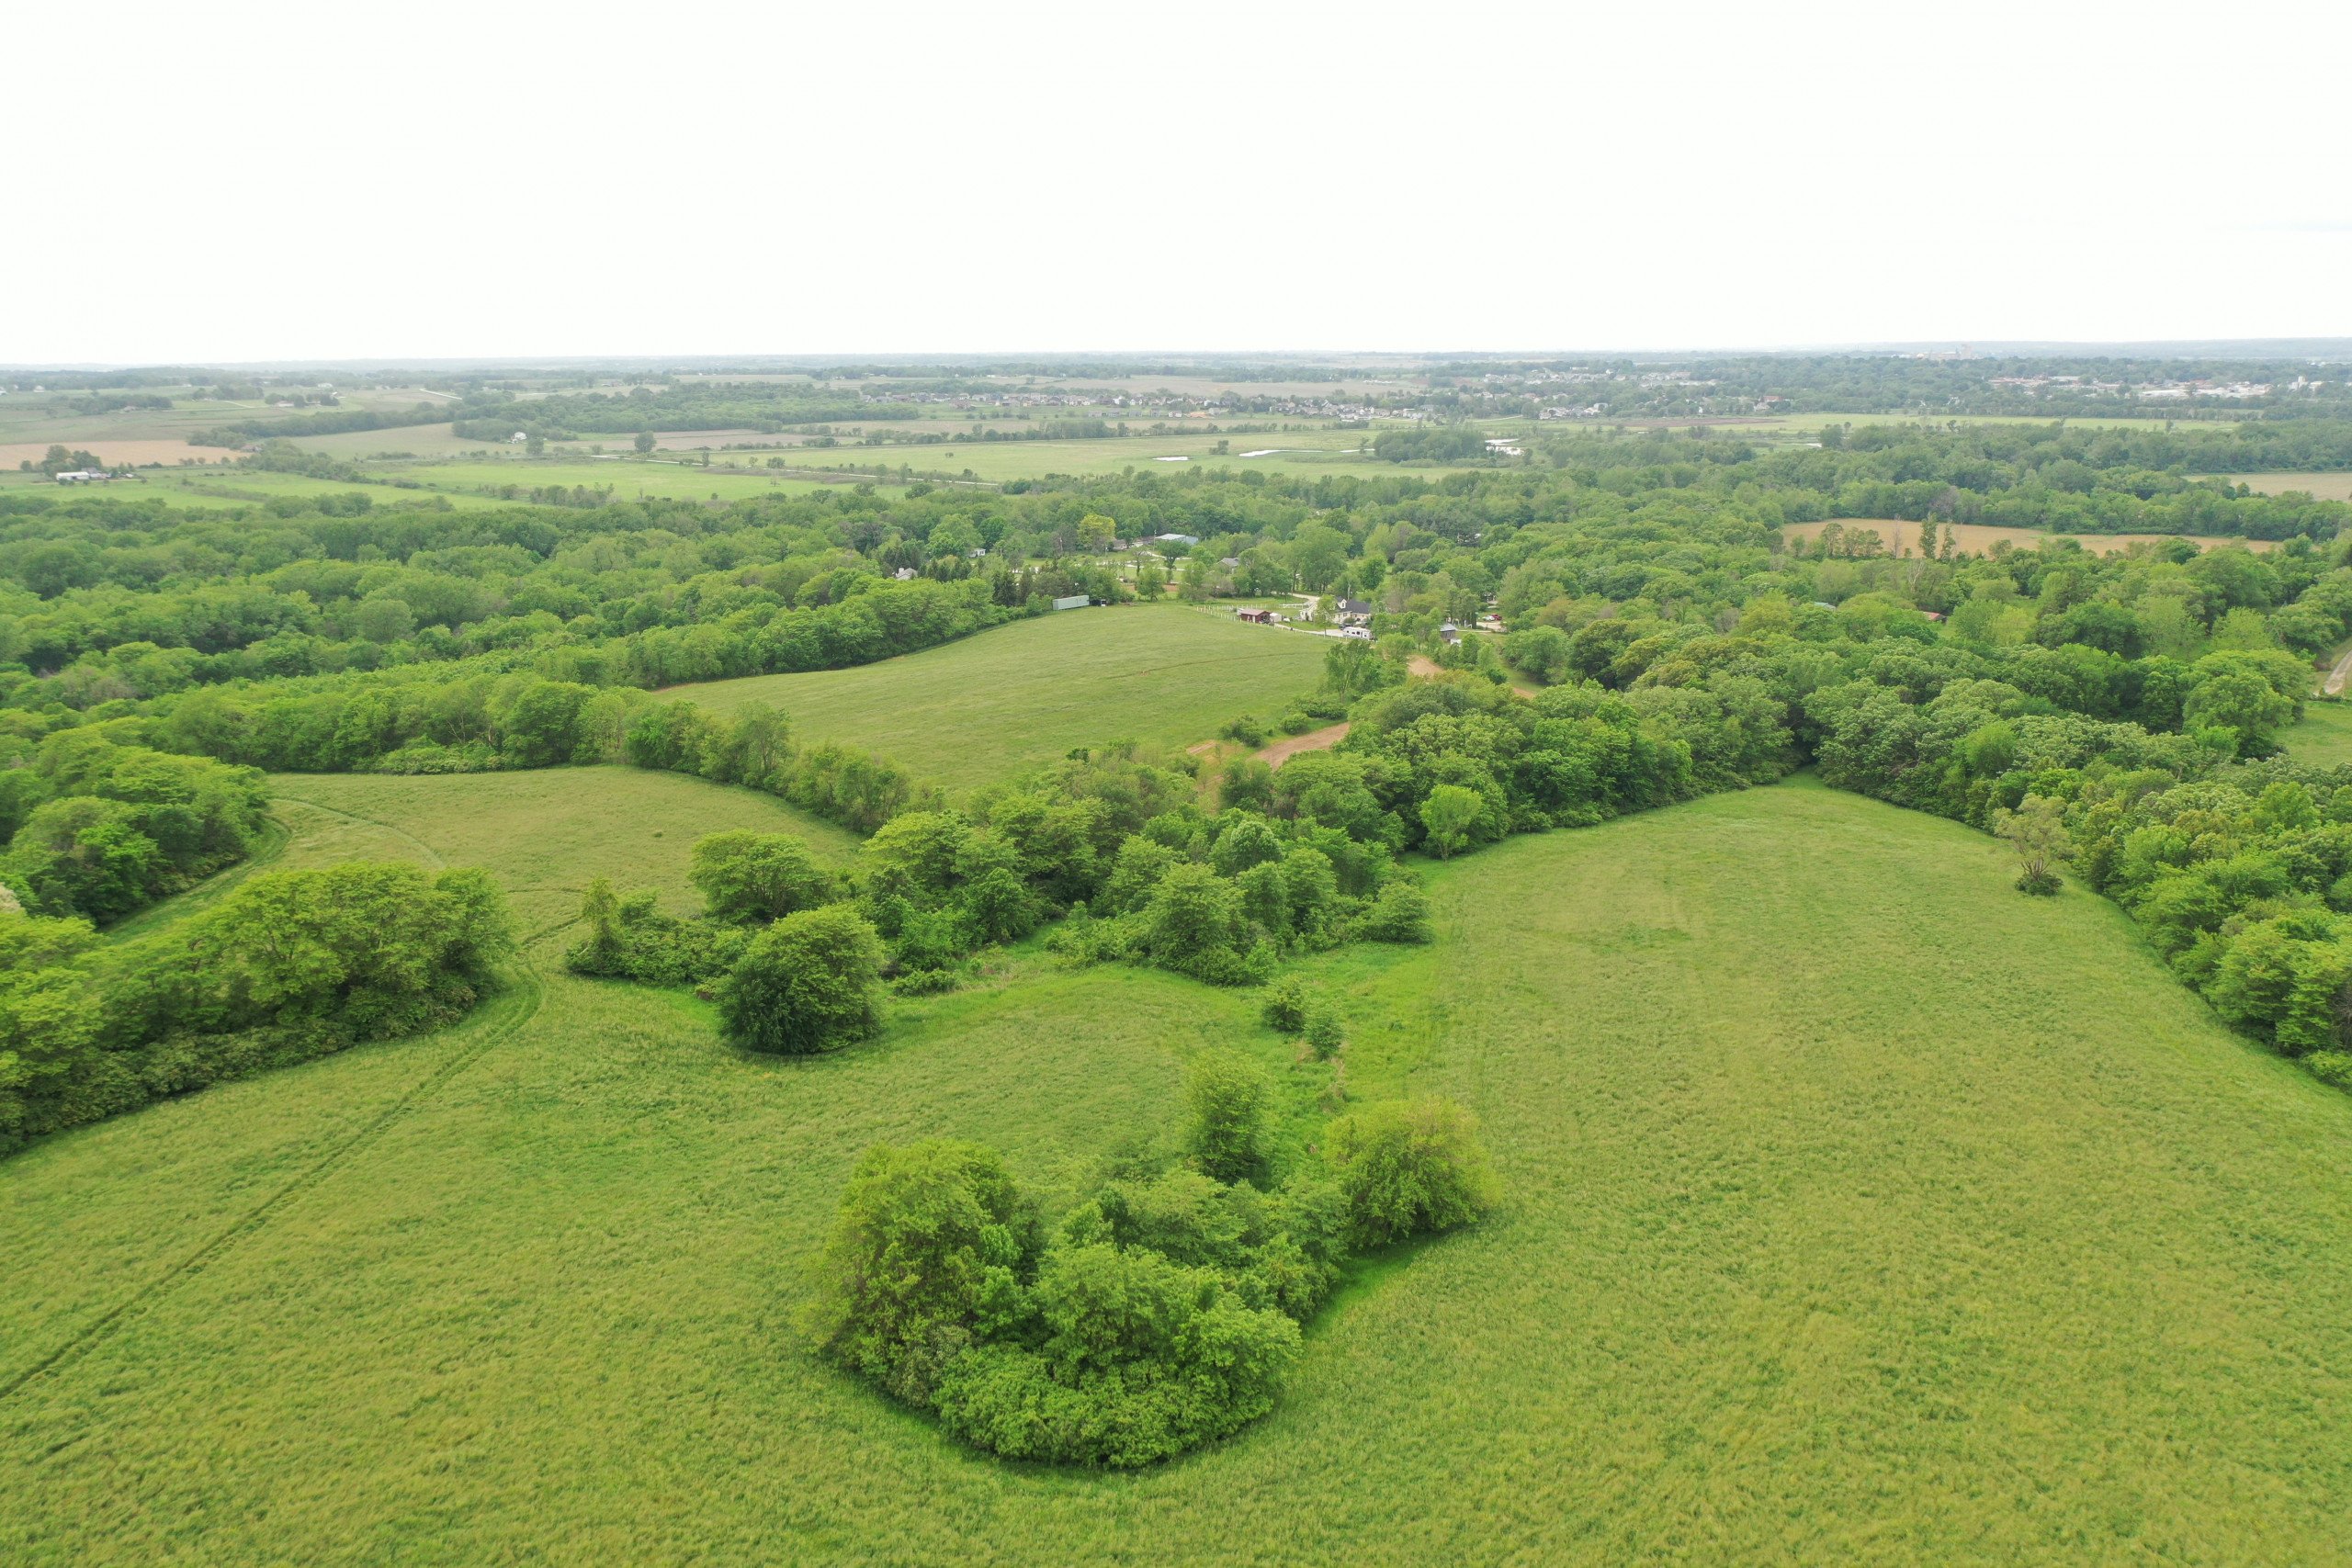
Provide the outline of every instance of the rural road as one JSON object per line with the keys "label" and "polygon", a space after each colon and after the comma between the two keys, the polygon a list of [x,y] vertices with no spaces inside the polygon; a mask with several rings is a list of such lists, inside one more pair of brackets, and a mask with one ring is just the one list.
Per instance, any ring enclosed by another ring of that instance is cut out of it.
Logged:
{"label": "rural road", "polygon": [[2324,694],[2331,696],[2342,694],[2348,680],[2352,680],[2352,651],[2346,651],[2343,657],[2336,661],[2326,677],[2323,689]]}

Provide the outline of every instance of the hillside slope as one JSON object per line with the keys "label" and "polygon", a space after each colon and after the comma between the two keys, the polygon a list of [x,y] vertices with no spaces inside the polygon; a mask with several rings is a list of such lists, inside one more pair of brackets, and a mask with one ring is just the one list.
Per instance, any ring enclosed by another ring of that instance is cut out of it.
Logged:
{"label": "hillside slope", "polygon": [[[1070,1192],[1105,1148],[1167,1116],[1182,1055],[1231,1038],[1286,1062],[1243,996],[1120,969],[1025,972],[1003,987],[899,1007],[880,1043],[808,1065],[751,1061],[722,1047],[698,1003],[551,973],[475,1033],[362,1051],[85,1129],[0,1167],[0,1554],[12,1562],[2026,1562],[2340,1560],[2352,1514],[2352,1101],[2236,1041],[2161,972],[2121,916],[2086,895],[2023,899],[1988,841],[1954,826],[1799,783],[1496,847],[1438,873],[1439,943],[1324,960],[1347,996],[1357,1094],[1442,1088],[1481,1111],[1512,1196],[1493,1222],[1380,1267],[1317,1328],[1296,1384],[1262,1425],[1183,1461],[1117,1478],[1021,1469],[967,1453],[807,1356],[791,1331],[797,1274],[862,1145],[944,1132],[997,1142],[1048,1193]],[[684,843],[639,846],[661,883]],[[412,818],[401,828],[428,843],[463,830]]]}

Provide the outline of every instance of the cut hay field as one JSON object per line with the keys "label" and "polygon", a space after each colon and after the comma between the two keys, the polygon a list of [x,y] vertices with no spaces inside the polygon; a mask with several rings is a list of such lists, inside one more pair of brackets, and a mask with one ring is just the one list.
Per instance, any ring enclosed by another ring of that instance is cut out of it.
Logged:
{"label": "cut hay field", "polygon": [[1210,736],[1227,721],[1246,712],[1269,720],[1318,683],[1328,641],[1301,633],[1238,624],[1228,609],[1163,604],[1091,608],[1029,619],[898,659],[846,670],[774,675],[676,687],[666,693],[725,711],[750,700],[773,704],[791,717],[796,737],[862,745],[950,788],[972,787],[1063,756],[1073,748],[1132,739],[1150,752],[1165,752]]}
{"label": "cut hay field", "polygon": [[2221,476],[2234,483],[2248,485],[2258,493],[2274,494],[2300,491],[2323,500],[2352,501],[2352,472],[2286,472]]}
{"label": "cut hay field", "polygon": [[[2004,541],[2019,549],[2034,549],[2044,537],[2072,537],[2086,550],[2100,555],[2119,554],[2134,545],[2187,537],[2202,550],[2236,543],[2258,554],[2277,549],[2278,541],[2205,536],[2140,534],[2053,536],[2040,530],[1968,524],[1939,525],[1939,530],[1948,527],[1959,540],[1956,548],[1972,553],[1988,553]],[[1871,531],[1886,542],[1890,553],[1905,550],[1916,552],[1923,525],[1914,522],[1881,519],[1835,519],[1846,532]],[[1783,537],[1812,540],[1830,525],[1826,521],[1782,525]]]}
{"label": "cut hay field", "polygon": [[[544,942],[514,990],[468,1028],[221,1088],[58,1138],[0,1167],[0,1552],[11,1564],[481,1563],[2098,1562],[2341,1561],[2352,1514],[2352,1100],[2233,1038],[2165,975],[2119,913],[2082,893],[2025,900],[1985,840],[1960,828],[1801,782],[1495,848],[1435,872],[1436,945],[1337,955],[1318,966],[1344,992],[1356,1091],[1450,1090],[1484,1116],[1510,1197],[1485,1226],[1385,1261],[1326,1314],[1275,1413],[1227,1442],[1135,1475],[1048,1472],[972,1456],[808,1355],[792,1333],[798,1274],[863,1145],[945,1133],[995,1142],[1038,1189],[1065,1201],[1112,1145],[1167,1120],[1181,1059],[1214,1041],[1288,1061],[1241,996],[1119,968],[1062,973],[1023,957],[1021,982],[894,1008],[880,1042],[812,1063],[748,1059],[721,1045],[707,1009],[673,995],[566,979]],[[517,820],[498,852],[509,875],[568,879],[575,850]],[[659,878],[676,876],[686,845],[646,840],[618,808],[607,827]],[[401,827],[452,859],[465,826],[415,813]]]}
{"label": "cut hay field", "polygon": [[[185,464],[216,465],[228,462],[240,455],[225,448],[194,446],[180,439],[103,438],[66,443],[76,449],[88,449],[108,467],[161,465],[174,467]],[[0,468],[13,469],[25,461],[40,464],[51,442],[20,442],[0,444]]]}

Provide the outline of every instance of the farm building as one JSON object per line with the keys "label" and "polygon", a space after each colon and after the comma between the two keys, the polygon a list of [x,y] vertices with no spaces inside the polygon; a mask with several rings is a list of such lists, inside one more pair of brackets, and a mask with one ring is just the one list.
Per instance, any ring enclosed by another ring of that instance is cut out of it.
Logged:
{"label": "farm building", "polygon": [[1343,625],[1359,625],[1368,620],[1374,612],[1374,607],[1367,602],[1351,598],[1341,598],[1336,602],[1335,611]]}
{"label": "farm building", "polygon": [[1255,624],[1277,624],[1281,618],[1275,611],[1270,608],[1238,607],[1236,613],[1240,621]]}
{"label": "farm building", "polygon": [[1084,593],[1054,598],[1052,602],[1052,608],[1057,611],[1068,610],[1090,606],[1091,598]]}

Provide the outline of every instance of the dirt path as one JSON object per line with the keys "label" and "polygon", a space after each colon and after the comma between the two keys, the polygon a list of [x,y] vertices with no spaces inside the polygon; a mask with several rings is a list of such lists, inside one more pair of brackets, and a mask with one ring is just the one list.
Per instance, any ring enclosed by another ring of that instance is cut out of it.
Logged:
{"label": "dirt path", "polygon": [[[1408,673],[1415,678],[1432,678],[1444,673],[1442,668],[1428,656],[1416,653],[1408,658]],[[1538,694],[1533,688],[1514,682],[1510,689],[1523,698],[1532,699]]]}
{"label": "dirt path", "polygon": [[2352,650],[2347,650],[2343,657],[2336,661],[2326,677],[2323,689],[2324,694],[2331,696],[2342,694],[2348,682],[2352,680]]}
{"label": "dirt path", "polygon": [[1343,722],[1276,741],[1256,752],[1257,759],[1278,770],[1287,759],[1302,752],[1323,750],[1334,746],[1349,733],[1351,725]]}

